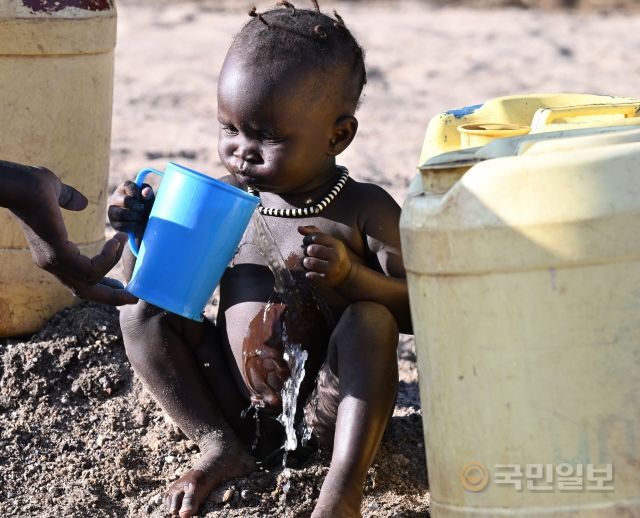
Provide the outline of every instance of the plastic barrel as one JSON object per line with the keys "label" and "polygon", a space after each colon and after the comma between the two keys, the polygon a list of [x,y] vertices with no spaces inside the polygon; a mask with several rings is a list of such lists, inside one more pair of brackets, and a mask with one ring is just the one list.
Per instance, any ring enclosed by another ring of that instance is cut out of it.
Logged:
{"label": "plastic barrel", "polygon": [[402,250],[407,272],[417,351],[431,497],[431,511],[434,518],[473,517],[591,517],[640,516],[640,174],[640,130],[621,131],[619,144],[613,134],[541,141],[523,155],[486,160],[453,178],[448,190],[414,192],[404,203],[401,221]]}
{"label": "plastic barrel", "polygon": [[[0,159],[35,165],[46,166],[60,176],[63,181],[82,191],[89,199],[89,207],[81,213],[64,212],[70,239],[78,244],[82,253],[91,256],[99,251],[104,241],[104,220],[109,161],[112,106],[114,49],[116,38],[116,10],[112,0],[3,0],[0,4]],[[55,312],[73,303],[73,297],[55,278],[32,265],[29,249],[19,227],[6,209],[0,209],[0,337],[34,332]]]}

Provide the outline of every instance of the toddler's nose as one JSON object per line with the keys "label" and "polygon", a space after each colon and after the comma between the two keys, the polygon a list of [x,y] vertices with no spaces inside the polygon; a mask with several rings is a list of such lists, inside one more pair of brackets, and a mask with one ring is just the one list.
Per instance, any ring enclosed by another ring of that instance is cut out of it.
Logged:
{"label": "toddler's nose", "polygon": [[246,139],[242,139],[238,144],[233,153],[235,157],[247,162],[254,163],[260,162],[260,155],[254,144],[250,140]]}

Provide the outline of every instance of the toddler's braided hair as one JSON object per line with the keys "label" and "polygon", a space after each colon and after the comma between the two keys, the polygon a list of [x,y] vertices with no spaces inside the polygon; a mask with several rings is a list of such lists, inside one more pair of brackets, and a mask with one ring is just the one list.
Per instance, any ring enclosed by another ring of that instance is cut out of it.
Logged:
{"label": "toddler's braided hair", "polygon": [[360,98],[366,79],[363,50],[346,26],[341,16],[335,10],[333,18],[321,12],[317,0],[312,0],[314,9],[298,9],[290,1],[280,0],[275,8],[264,12],[258,12],[254,6],[248,13],[252,18],[234,38],[231,48],[240,51],[253,62],[268,65],[273,71],[292,63],[300,64],[310,70],[317,70],[320,74],[334,79],[334,89],[339,88],[339,92],[355,109]]}

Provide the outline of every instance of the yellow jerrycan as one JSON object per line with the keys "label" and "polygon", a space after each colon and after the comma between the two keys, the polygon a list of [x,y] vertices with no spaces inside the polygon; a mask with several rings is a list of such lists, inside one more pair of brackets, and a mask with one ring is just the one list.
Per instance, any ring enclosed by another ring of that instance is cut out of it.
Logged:
{"label": "yellow jerrycan", "polygon": [[401,220],[402,250],[406,266],[417,351],[433,518],[493,518],[497,517],[594,518],[640,515],[640,128],[623,127],[607,133],[566,132],[562,138],[539,138],[519,154],[483,160],[468,168],[444,167],[442,181],[433,180],[439,170],[423,170],[422,187],[404,202]]}
{"label": "yellow jerrycan", "polygon": [[[113,87],[114,50],[116,38],[116,8],[112,0],[3,0],[0,4],[0,134],[0,159],[50,168],[65,182],[82,191],[89,200],[89,207],[79,214],[63,211],[70,239],[78,244],[82,253],[91,256],[99,252],[104,241],[104,224],[109,163]],[[7,210],[0,208],[0,336],[11,336],[35,332],[55,312],[73,303],[73,296],[52,276],[33,267],[26,242],[18,225]]]}
{"label": "yellow jerrycan", "polygon": [[513,137],[538,132],[611,125],[640,125],[640,99],[589,94],[561,93],[534,93],[494,98],[483,103],[446,111],[432,118],[427,128],[420,160],[421,164],[433,156],[463,148],[482,146],[497,138]]}

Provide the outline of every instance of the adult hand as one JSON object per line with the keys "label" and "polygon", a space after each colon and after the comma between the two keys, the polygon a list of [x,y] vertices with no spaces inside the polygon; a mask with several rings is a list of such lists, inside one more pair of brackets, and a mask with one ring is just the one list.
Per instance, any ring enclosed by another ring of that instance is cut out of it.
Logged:
{"label": "adult hand", "polygon": [[21,169],[19,177],[23,186],[23,190],[8,207],[19,219],[23,227],[31,252],[34,263],[55,276],[77,296],[99,302],[116,305],[135,303],[137,298],[125,291],[122,284],[116,280],[102,277],[119,261],[128,237],[121,232],[106,242],[101,252],[92,259],[82,255],[77,246],[68,240],[68,234],[62,218],[60,207],[68,210],[79,211],[85,209],[88,203],[86,197],[74,188],[63,183],[49,169],[23,166],[17,166]]}

